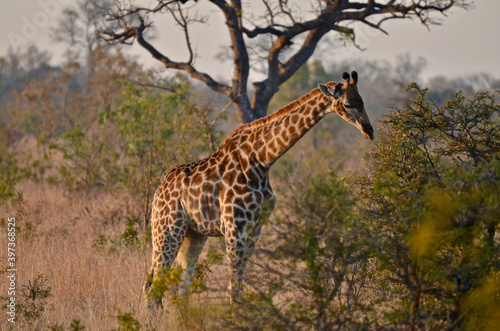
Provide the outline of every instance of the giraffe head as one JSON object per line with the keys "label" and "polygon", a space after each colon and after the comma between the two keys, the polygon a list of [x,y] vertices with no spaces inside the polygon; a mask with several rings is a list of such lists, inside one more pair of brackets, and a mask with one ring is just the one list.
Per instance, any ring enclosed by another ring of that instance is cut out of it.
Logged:
{"label": "giraffe head", "polygon": [[358,92],[357,84],[358,76],[356,71],[352,71],[352,81],[350,81],[350,75],[345,71],[342,76],[346,83],[338,83],[326,85],[319,84],[319,87],[322,93],[326,96],[333,99],[331,111],[336,113],[343,118],[343,119],[357,127],[367,139],[373,140],[374,135],[373,128],[370,122],[367,114],[364,108],[364,104],[362,99]]}

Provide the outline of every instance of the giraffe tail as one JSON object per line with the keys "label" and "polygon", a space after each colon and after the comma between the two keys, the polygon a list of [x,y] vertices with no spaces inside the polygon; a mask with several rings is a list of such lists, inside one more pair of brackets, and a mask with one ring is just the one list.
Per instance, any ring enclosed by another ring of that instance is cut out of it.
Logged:
{"label": "giraffe tail", "polygon": [[153,283],[154,277],[155,268],[153,267],[151,267],[150,272],[147,273],[145,282],[144,283],[143,288],[143,292],[146,298],[147,299],[149,300],[150,299],[150,295],[149,293],[151,289]]}

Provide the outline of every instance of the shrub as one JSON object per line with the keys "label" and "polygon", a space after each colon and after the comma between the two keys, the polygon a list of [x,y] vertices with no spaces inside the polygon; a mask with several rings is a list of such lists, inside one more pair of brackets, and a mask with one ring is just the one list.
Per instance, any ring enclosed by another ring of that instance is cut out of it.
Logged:
{"label": "shrub", "polygon": [[[413,85],[409,87],[419,95],[404,107],[393,110],[382,122],[381,140],[372,154],[373,174],[359,181],[360,197],[363,202],[371,240],[372,253],[377,257],[377,286],[390,290],[393,296],[382,298],[380,306],[389,322],[400,327],[414,329],[461,328],[467,323],[475,329],[486,322],[473,317],[477,302],[469,298],[491,280],[494,284],[498,279],[498,263],[499,241],[495,235],[500,218],[499,206],[500,196],[500,126],[498,122],[500,106],[495,104],[494,94],[487,92],[478,93],[469,100],[460,93],[442,107],[437,107],[427,96],[427,90]],[[498,295],[498,288],[490,286],[488,296]],[[485,312],[484,319],[493,317]]]}
{"label": "shrub", "polygon": [[500,106],[495,103],[494,93],[481,92],[468,99],[458,92],[454,99],[439,107],[427,98],[427,90],[412,84],[409,90],[417,96],[403,107],[392,110],[382,121],[377,144],[370,156],[370,173],[352,180],[341,181],[334,175],[308,177],[298,184],[288,184],[283,194],[285,199],[274,213],[275,219],[267,224],[267,238],[262,238],[254,260],[254,275],[247,275],[244,295],[226,320],[228,327],[242,329],[392,329],[488,329],[499,322],[500,298],[499,260],[500,244],[497,233],[500,216]]}
{"label": "shrub", "polygon": [[24,320],[28,322],[39,319],[46,308],[47,300],[52,295],[48,280],[44,275],[38,274],[33,280],[28,282],[28,285],[24,285],[20,292],[22,298],[17,306],[19,313]]}
{"label": "shrub", "polygon": [[8,148],[6,143],[2,140],[0,140],[0,172],[2,173],[2,177],[0,179],[0,202],[6,201],[16,196],[17,194],[15,188],[15,186],[21,177],[21,170],[18,164],[14,153],[10,152]]}
{"label": "shrub", "polygon": [[296,330],[313,329],[326,330],[338,328],[360,329],[368,325],[357,313],[365,308],[359,299],[368,273],[367,252],[361,222],[356,216],[354,200],[350,198],[349,188],[333,174],[326,177],[314,176],[286,189],[288,196],[276,212],[277,218],[266,224],[269,237],[263,238],[256,253],[258,257],[254,258],[256,276],[249,275],[245,278],[247,286],[228,323],[232,328],[237,326],[250,329],[291,329]]}

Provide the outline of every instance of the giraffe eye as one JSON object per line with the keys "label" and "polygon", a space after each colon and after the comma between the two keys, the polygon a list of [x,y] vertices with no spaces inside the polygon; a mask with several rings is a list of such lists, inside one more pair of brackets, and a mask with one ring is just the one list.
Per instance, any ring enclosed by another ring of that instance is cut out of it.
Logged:
{"label": "giraffe eye", "polygon": [[355,107],[347,103],[343,105],[345,106],[345,107],[349,109],[352,108],[353,108]]}

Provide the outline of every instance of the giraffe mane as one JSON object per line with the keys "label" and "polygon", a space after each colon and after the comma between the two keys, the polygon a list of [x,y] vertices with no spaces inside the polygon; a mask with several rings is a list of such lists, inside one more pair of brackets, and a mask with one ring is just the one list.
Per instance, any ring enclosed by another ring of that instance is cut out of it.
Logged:
{"label": "giraffe mane", "polygon": [[[241,125],[228,135],[221,145],[221,147],[228,141],[233,137],[239,133],[245,130],[262,126],[270,123],[296,110],[317,97],[322,94],[319,88],[314,88],[306,94],[299,98],[293,101],[271,114],[267,116],[253,121],[253,122]],[[335,87],[338,83],[332,82],[325,84],[331,87]]]}

